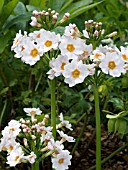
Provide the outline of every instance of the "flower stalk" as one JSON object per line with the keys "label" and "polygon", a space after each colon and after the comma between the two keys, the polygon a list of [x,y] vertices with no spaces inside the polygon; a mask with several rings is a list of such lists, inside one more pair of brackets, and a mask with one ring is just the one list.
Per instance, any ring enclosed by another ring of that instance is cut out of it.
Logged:
{"label": "flower stalk", "polygon": [[101,136],[100,121],[100,115],[99,100],[98,89],[97,84],[94,84],[93,87],[93,91],[95,103],[95,107],[96,121],[96,170],[101,170]]}
{"label": "flower stalk", "polygon": [[54,138],[56,138],[56,109],[55,96],[55,79],[51,80],[51,126],[54,128],[52,130]]}

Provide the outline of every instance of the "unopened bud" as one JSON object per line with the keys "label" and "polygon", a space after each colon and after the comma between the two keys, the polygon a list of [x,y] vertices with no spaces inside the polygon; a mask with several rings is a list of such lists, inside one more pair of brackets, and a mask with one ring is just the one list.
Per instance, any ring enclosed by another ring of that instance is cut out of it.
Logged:
{"label": "unopened bud", "polygon": [[112,33],[106,36],[109,38],[113,37],[117,35],[117,32],[116,31]]}
{"label": "unopened bud", "polygon": [[24,146],[28,146],[27,140],[28,139],[24,138],[23,139]]}
{"label": "unopened bud", "polygon": [[36,138],[36,136],[35,135],[31,135],[31,137],[34,141]]}

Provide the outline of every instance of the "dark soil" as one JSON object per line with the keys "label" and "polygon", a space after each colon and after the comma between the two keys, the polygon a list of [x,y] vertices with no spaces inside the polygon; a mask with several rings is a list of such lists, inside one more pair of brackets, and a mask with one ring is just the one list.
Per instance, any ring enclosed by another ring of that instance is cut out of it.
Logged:
{"label": "dark soil", "polygon": [[[95,153],[96,148],[95,141],[95,127],[94,129],[91,125],[87,125],[84,133],[82,138],[81,139],[77,148],[73,155],[72,162],[72,166],[71,164],[70,170],[89,170],[94,164],[95,166],[96,151]],[[121,140],[117,134],[115,135],[108,135],[108,133],[107,129],[105,129],[104,125],[101,125],[101,132],[102,150],[101,148],[102,156],[102,160],[107,157],[113,152],[125,144],[128,140],[127,136],[126,138]],[[102,170],[128,170],[128,147],[118,153],[109,160],[106,163],[102,164]],[[83,123],[79,123],[79,128],[78,126],[74,132],[73,130],[72,137],[73,135],[76,140],[80,132],[80,131],[83,125]],[[96,169],[95,167],[94,170]]]}

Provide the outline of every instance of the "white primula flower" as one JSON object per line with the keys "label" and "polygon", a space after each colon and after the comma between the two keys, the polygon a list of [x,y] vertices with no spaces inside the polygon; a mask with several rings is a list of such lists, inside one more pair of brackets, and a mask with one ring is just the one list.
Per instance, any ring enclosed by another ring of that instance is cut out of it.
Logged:
{"label": "white primula flower", "polygon": [[11,48],[11,50],[14,50],[15,47],[16,49],[16,47],[22,39],[23,35],[21,34],[21,30],[19,30],[19,33],[17,33],[15,38],[14,39],[13,44]]}
{"label": "white primula flower", "polygon": [[31,116],[32,123],[34,121],[35,115],[41,115],[42,111],[38,108],[25,108],[23,109],[27,114],[27,116]]}
{"label": "white primula flower", "polygon": [[80,36],[80,33],[76,25],[77,24],[71,24],[70,22],[69,26],[66,26],[65,28],[64,35],[67,36],[73,36],[71,37],[75,38]]}
{"label": "white primula flower", "polygon": [[70,161],[72,157],[70,154],[71,153],[67,150],[63,150],[63,151],[56,155],[56,157],[52,158],[52,165],[53,163],[52,167],[56,170],[65,170],[70,168],[67,166],[71,165],[71,161]]}
{"label": "white primula flower", "polygon": [[96,64],[92,63],[93,64],[88,64],[87,66],[89,71],[89,75],[94,75],[95,74],[95,70]]}
{"label": "white primula flower", "polygon": [[89,35],[87,31],[85,30],[83,30],[83,34],[85,38],[89,38]]}
{"label": "white primula flower", "polygon": [[83,45],[83,52],[80,56],[79,59],[83,59],[88,57],[88,55],[89,57],[93,49],[92,44],[86,45],[85,43],[81,44]]}
{"label": "white primula flower", "polygon": [[40,56],[44,55],[43,54],[42,49],[36,44],[34,44],[34,41],[33,41],[28,37],[24,45],[23,44],[24,50],[22,52],[22,56],[21,60],[27,64],[33,65],[38,61],[40,60]]}
{"label": "white primula flower", "polygon": [[57,150],[58,147],[61,151],[62,150],[64,149],[64,145],[59,142],[61,141],[55,141],[54,138],[50,138],[52,139],[49,141],[47,146],[49,150]]}
{"label": "white primula flower", "polygon": [[8,123],[8,127],[7,125],[2,132],[3,137],[4,136],[9,135],[13,137],[11,138],[14,138],[18,135],[21,130],[20,128],[21,124],[21,123],[18,122],[20,121],[12,120]]}
{"label": "white primula flower", "polygon": [[70,85],[68,86],[71,87],[75,85],[83,82],[85,78],[86,77],[90,74],[89,73],[87,65],[82,63],[82,61],[72,60],[72,62],[66,65],[64,71],[63,70],[63,75],[65,78],[64,82]]}
{"label": "white primula flower", "polygon": [[18,147],[17,149],[9,153],[11,154],[8,156],[7,157],[7,162],[5,162],[11,166],[9,167],[13,167],[20,163],[20,160],[23,158],[24,154],[21,147]]}
{"label": "white primula flower", "polygon": [[30,24],[32,26],[37,26],[38,22],[37,23],[37,18],[35,17],[31,17],[31,21],[32,20]]}
{"label": "white primula flower", "polygon": [[67,141],[70,142],[75,142],[75,139],[73,137],[69,136],[66,134],[63,133],[65,132],[57,130],[58,134],[59,132],[60,137],[62,137],[63,138],[61,142]]}
{"label": "white primula flower", "polygon": [[59,48],[61,51],[61,53],[64,57],[65,55],[68,56],[69,59],[78,59],[78,56],[82,54],[83,52],[83,45],[84,41],[82,39],[78,38],[74,39],[72,37],[68,37],[64,36],[61,38],[61,44],[60,42]]}
{"label": "white primula flower", "polygon": [[108,52],[107,54],[106,52],[106,57],[102,60],[99,66],[101,69],[105,74],[109,74],[114,77],[119,77],[121,74],[122,73],[124,72],[124,62],[121,57],[120,55],[119,55],[115,52],[112,53]]}
{"label": "white primula flower", "polygon": [[65,65],[69,63],[69,60],[67,56],[57,55],[59,56],[55,59],[53,58],[50,63],[51,67],[52,65],[52,70],[55,72],[54,75],[56,77],[60,76],[63,72],[64,70]]}
{"label": "white primula flower", "polygon": [[71,124],[68,122],[70,121],[64,120],[63,115],[61,112],[59,117],[61,122],[58,126],[57,124],[57,128],[59,128],[63,126],[64,126],[68,129],[72,131],[74,129],[71,128]]}
{"label": "white primula flower", "polygon": [[36,42],[41,48],[44,53],[50,51],[52,49],[53,49],[57,50],[59,42],[60,42],[60,34],[57,34],[56,36],[55,32],[52,32],[44,30],[40,32],[40,37],[35,40]]}
{"label": "white primula flower", "polygon": [[124,47],[122,46],[120,47],[121,49],[121,54],[124,61],[128,63],[128,47]]}
{"label": "white primula flower", "polygon": [[97,50],[94,50],[93,53],[94,54],[90,56],[90,59],[94,61],[95,62],[100,61],[105,58],[105,55],[101,52]]}
{"label": "white primula flower", "polygon": [[34,163],[36,158],[37,158],[36,154],[33,152],[31,152],[30,155],[22,157],[24,158],[22,159],[25,159],[29,161],[31,165],[32,164]]}

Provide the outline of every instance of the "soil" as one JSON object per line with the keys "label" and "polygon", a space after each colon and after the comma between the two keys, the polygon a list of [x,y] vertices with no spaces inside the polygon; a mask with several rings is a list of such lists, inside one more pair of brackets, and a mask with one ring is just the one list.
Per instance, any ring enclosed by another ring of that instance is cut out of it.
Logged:
{"label": "soil", "polygon": [[[94,164],[95,166],[96,159],[95,161],[96,156],[96,152],[95,138],[95,127],[94,129],[91,125],[87,125],[83,135],[76,150],[73,155],[72,162],[72,166],[71,164],[70,170],[89,170]],[[113,135],[109,135],[107,130],[105,126],[103,125],[101,125],[101,138],[102,146],[101,148],[102,160],[107,157],[111,154],[116,150],[125,144],[128,139],[127,137],[126,137],[121,140],[118,134]],[[128,147],[123,150],[119,152],[109,160],[106,163],[102,164],[102,170],[128,170]],[[79,123],[79,126],[72,132],[72,136],[77,139],[78,136],[83,125],[83,123]],[[69,150],[70,148],[72,146],[69,146]],[[96,169],[95,167],[94,170]]]}

